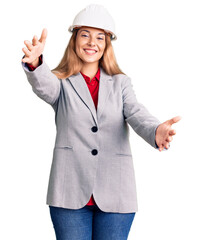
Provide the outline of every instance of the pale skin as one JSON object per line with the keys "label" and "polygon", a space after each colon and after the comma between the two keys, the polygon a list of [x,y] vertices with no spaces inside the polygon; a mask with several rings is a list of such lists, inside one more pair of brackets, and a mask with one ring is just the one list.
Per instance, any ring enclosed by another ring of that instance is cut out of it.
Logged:
{"label": "pale skin", "polygon": [[[106,45],[105,40],[105,34],[104,30],[95,28],[87,27],[83,27],[78,30],[76,41],[76,52],[82,61],[83,65],[81,72],[88,76],[92,79],[96,74],[98,70],[99,64],[99,60],[102,56]],[[31,42],[26,39],[24,42],[27,48],[23,48],[22,50],[26,56],[22,60],[22,62],[31,64],[36,67],[39,65],[39,57],[42,53],[44,49],[46,41],[47,35],[47,28],[43,28],[41,36],[39,40],[35,34]],[[165,149],[168,149],[172,140],[174,135],[176,134],[176,130],[172,129],[172,125],[180,121],[181,117],[177,116],[170,119],[162,123],[157,127],[155,139],[158,146],[160,152]],[[97,51],[94,55],[93,50]],[[86,48],[89,52],[86,52]]]}

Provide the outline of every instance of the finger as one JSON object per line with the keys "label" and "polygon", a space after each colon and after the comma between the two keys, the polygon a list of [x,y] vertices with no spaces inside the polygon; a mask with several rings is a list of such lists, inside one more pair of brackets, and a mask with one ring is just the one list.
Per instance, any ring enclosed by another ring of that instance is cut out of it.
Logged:
{"label": "finger", "polygon": [[168,142],[166,145],[165,143],[165,148],[168,149],[169,149],[170,145]]}
{"label": "finger", "polygon": [[169,131],[169,135],[171,135],[169,136],[176,135],[176,130],[172,129]]}
{"label": "finger", "polygon": [[166,140],[167,142],[171,142],[173,139],[172,135],[171,137],[170,135]]}
{"label": "finger", "polygon": [[47,36],[47,30],[45,27],[42,32],[41,36],[39,40],[41,43],[45,43]]}
{"label": "finger", "polygon": [[22,62],[26,63],[27,61],[28,63],[29,59],[28,57],[24,57],[22,60]]}
{"label": "finger", "polygon": [[160,153],[164,148],[163,143],[162,145],[160,145],[159,149]]}
{"label": "finger", "polygon": [[22,48],[22,50],[25,54],[27,58],[28,57],[32,54],[31,53],[27,48]]}
{"label": "finger", "polygon": [[38,43],[38,39],[36,35],[33,37],[32,44],[33,42],[33,46],[36,46]]}
{"label": "finger", "polygon": [[33,48],[33,46],[30,41],[26,40],[24,42],[28,49],[29,50],[31,51]]}
{"label": "finger", "polygon": [[175,117],[167,121],[169,125],[171,125],[175,123],[176,123],[182,119],[180,118],[182,117],[179,116]]}

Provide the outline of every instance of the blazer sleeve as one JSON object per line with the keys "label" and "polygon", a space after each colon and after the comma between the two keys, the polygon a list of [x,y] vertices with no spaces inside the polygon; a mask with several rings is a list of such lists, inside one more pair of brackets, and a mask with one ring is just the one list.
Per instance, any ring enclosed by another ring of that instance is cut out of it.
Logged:
{"label": "blazer sleeve", "polygon": [[126,122],[132,127],[135,132],[153,147],[157,149],[158,147],[155,140],[156,130],[160,123],[160,121],[155,117],[149,113],[145,106],[137,101],[136,95],[134,91],[133,86],[129,77],[126,77],[123,82],[122,85],[123,107],[124,117]]}
{"label": "blazer sleeve", "polygon": [[[57,99],[58,99],[60,92],[60,84],[61,80],[56,77],[57,76],[53,74],[44,60],[43,54],[41,55],[42,59],[42,64],[32,71],[30,71],[26,63],[21,62],[22,64],[23,69],[27,77],[29,83],[31,84],[33,92],[40,98],[46,102],[53,106]],[[23,58],[25,57],[24,55]]]}

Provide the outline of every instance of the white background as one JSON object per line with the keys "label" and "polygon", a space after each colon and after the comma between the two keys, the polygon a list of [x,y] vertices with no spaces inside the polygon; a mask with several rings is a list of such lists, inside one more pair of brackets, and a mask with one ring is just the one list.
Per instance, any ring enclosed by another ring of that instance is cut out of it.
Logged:
{"label": "white background", "polygon": [[46,45],[43,53],[47,64],[52,70],[58,64],[62,57],[71,35],[67,30],[76,14],[87,5],[91,3],[99,3],[105,6],[116,22],[117,41],[113,42],[114,51],[119,65],[123,72],[132,78],[133,84],[138,100],[146,106],[151,113],[163,122],[175,116],[181,115],[182,120],[173,126],[177,133],[168,151],[160,152],[151,147],[130,128],[131,149],[133,153],[137,187],[138,203],[139,209],[134,219],[128,239],[142,240],[153,239],[157,240],[202,239],[202,200],[201,185],[202,181],[201,166],[201,128],[202,118],[201,109],[202,51],[202,8],[199,0],[166,0],[111,1],[107,0],[97,1],[49,1],[30,1],[5,1],[1,7],[0,21],[1,25],[0,32],[1,74],[0,103],[1,110],[0,125],[1,141],[0,178],[0,218],[1,224],[0,239],[43,240],[55,240],[55,235],[49,213],[48,207],[45,203],[55,135],[54,111],[49,105],[37,97],[32,91],[21,65],[21,59],[23,55],[24,40],[31,40],[35,34],[40,37],[43,28],[47,28],[48,34]]}

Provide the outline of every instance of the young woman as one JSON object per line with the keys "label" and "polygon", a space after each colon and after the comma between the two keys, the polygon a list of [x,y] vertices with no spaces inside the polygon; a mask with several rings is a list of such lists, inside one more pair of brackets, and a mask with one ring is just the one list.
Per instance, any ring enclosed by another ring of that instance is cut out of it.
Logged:
{"label": "young woman", "polygon": [[91,4],[78,13],[69,29],[73,33],[60,64],[51,71],[44,60],[43,51],[47,36],[47,30],[43,29],[42,34],[39,41],[35,35],[32,42],[24,41],[27,48],[23,48],[24,56],[22,60],[22,66],[25,72],[34,92],[42,99],[52,106],[55,112],[55,120],[57,131],[47,194],[47,201],[57,240],[92,240],[123,240],[127,239],[135,214],[138,210],[134,169],[129,139],[129,123],[133,130],[152,146],[160,151],[168,148],[175,131],[171,128],[173,123],[179,121],[181,117],[176,117],[162,123],[148,112],[146,108],[137,101],[130,78],[121,71],[116,61],[111,42],[117,39],[113,19],[104,7],[100,5]]}

